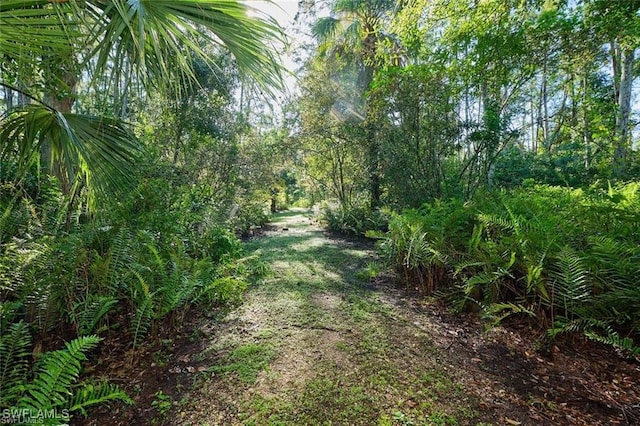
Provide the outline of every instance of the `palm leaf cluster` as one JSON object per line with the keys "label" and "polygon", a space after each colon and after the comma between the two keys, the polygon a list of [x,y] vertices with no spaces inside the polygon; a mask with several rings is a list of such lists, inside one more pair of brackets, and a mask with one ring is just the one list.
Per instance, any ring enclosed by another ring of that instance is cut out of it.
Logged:
{"label": "palm leaf cluster", "polygon": [[[174,90],[197,82],[193,66],[195,59],[215,68],[205,45],[222,45],[232,53],[240,70],[269,90],[281,85],[281,75],[273,44],[281,40],[280,30],[275,21],[250,15],[246,5],[234,0],[209,1],[205,0],[81,0],[6,0],[0,6],[0,55],[4,60],[0,72],[0,85],[21,95],[32,104],[5,111],[0,120],[0,151],[4,158],[18,162],[23,173],[31,163],[42,158],[48,162],[50,172],[58,177],[67,192],[86,184],[90,190],[90,195],[111,194],[130,185],[136,164],[142,154],[142,148],[124,122],[124,100],[133,85],[150,90],[170,87]],[[95,116],[75,113],[72,106],[81,91],[103,92],[110,105],[107,111]]]}

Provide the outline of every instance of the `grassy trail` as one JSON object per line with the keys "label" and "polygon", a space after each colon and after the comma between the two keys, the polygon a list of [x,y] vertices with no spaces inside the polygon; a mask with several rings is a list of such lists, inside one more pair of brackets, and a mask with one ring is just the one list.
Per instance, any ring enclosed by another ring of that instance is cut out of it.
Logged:
{"label": "grassy trail", "polygon": [[[196,361],[210,365],[200,376],[172,424],[195,425],[454,425],[505,424],[506,398],[493,413],[487,414],[487,403],[478,395],[465,391],[469,380],[485,380],[489,387],[496,377],[475,378],[459,372],[458,363],[451,355],[453,338],[458,342],[463,331],[448,330],[429,314],[413,308],[400,292],[384,284],[384,279],[374,279],[375,252],[370,243],[336,237],[313,225],[303,212],[286,212],[278,215],[270,230],[247,244],[247,252],[259,257],[268,270],[264,277],[250,287],[242,305],[225,317]],[[517,419],[517,411],[509,410],[510,418]]]}

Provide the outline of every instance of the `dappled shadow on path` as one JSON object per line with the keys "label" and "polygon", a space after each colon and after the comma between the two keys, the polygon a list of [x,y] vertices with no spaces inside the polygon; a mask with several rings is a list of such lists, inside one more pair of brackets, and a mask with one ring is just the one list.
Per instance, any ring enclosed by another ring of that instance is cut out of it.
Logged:
{"label": "dappled shadow on path", "polygon": [[326,232],[304,215],[279,215],[276,221],[265,230],[262,237],[246,242],[247,254],[258,257],[270,270],[268,275],[251,285],[243,306],[228,315],[208,347],[201,351],[204,357],[220,363],[240,348],[260,346],[272,351],[273,355],[249,385],[241,383],[238,376],[211,377],[197,393],[183,424],[338,424],[359,425],[382,424],[475,424],[477,404],[462,391],[454,376],[439,364],[440,357],[428,334],[413,327],[402,314],[384,302],[372,285],[370,276],[361,273],[376,257],[373,243],[363,239],[347,238]]}
{"label": "dappled shadow on path", "polygon": [[[341,291],[346,287],[353,290],[363,287],[363,282],[357,279],[356,272],[377,258],[372,241],[358,238],[345,238],[324,230],[307,217],[296,211],[294,215],[278,216],[276,221],[265,234],[265,238],[254,239],[246,244],[247,252],[259,256],[262,261],[274,268],[275,279],[289,281],[304,281],[303,287],[306,291],[320,289]],[[279,291],[282,287],[281,282],[272,289]],[[270,289],[267,282],[265,290]]]}

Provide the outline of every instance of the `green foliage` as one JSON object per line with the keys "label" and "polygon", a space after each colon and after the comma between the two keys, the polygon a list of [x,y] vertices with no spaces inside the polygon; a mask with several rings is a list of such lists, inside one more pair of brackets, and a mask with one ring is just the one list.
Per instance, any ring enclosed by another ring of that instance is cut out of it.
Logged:
{"label": "green foliage", "polygon": [[253,384],[256,380],[259,373],[268,367],[269,363],[273,358],[275,354],[272,348],[266,345],[254,344],[246,344],[235,348],[228,356],[225,364],[211,367],[210,370],[217,373],[236,373],[240,381],[245,384]]}
{"label": "green foliage", "polygon": [[633,50],[640,38],[637,1],[615,2],[518,1],[486,0],[470,8],[465,4],[443,0],[411,0],[390,6],[390,2],[328,2],[333,16],[316,19],[312,31],[320,42],[306,66],[300,98],[296,100],[299,111],[299,127],[291,126],[295,139],[303,140],[305,170],[312,179],[308,192],[320,193],[324,199],[336,198],[343,207],[367,193],[393,209],[418,208],[425,202],[452,197],[472,198],[476,192],[500,188],[515,188],[531,180],[555,186],[586,187],[603,179],[637,179],[640,165],[630,97],[638,60]]}
{"label": "green foliage", "polygon": [[636,182],[616,187],[599,188],[595,186],[586,191],[541,185],[479,195],[466,204],[455,200],[444,202],[437,201],[418,210],[409,210],[400,215],[393,215],[389,223],[389,231],[379,245],[384,258],[402,273],[408,284],[428,293],[453,279],[453,285],[443,291],[460,307],[480,306],[495,323],[514,313],[537,318],[540,324],[550,328],[550,337],[569,331],[581,331],[588,337],[620,348],[636,356],[634,342],[639,332],[640,292],[637,283],[640,266],[638,221],[640,217],[640,187]]}
{"label": "green foliage", "polygon": [[[64,175],[57,176],[66,182],[71,182],[81,177],[91,189],[90,196],[119,194],[130,189],[135,176],[134,165],[139,158],[143,148],[122,122],[107,118],[68,113],[64,114],[42,105],[30,105],[24,108],[12,110],[3,120],[3,126],[0,135],[0,148],[3,158],[14,156],[23,167],[29,167],[44,148],[45,144],[49,144],[55,158],[64,159]],[[95,198],[90,198],[91,204],[95,208]],[[33,134],[37,132],[38,138]]]}
{"label": "green foliage", "polygon": [[[131,344],[136,348],[148,332],[154,330],[168,317],[168,324],[175,325],[180,323],[194,302],[205,304],[222,304],[238,300],[245,285],[243,277],[246,272],[232,266],[243,252],[241,243],[232,231],[211,221],[194,228],[184,217],[196,217],[188,206],[185,213],[181,206],[170,202],[177,199],[170,186],[160,189],[161,180],[146,181],[155,183],[149,192],[133,193],[114,209],[97,215],[92,222],[80,223],[79,217],[70,224],[70,231],[65,232],[59,225],[58,213],[65,210],[65,200],[53,197],[42,206],[27,198],[1,199],[5,218],[0,224],[0,234],[6,235],[1,248],[3,256],[0,262],[0,301],[3,307],[2,327],[8,327],[19,318],[10,313],[22,310],[22,317],[39,333],[67,333],[70,329],[79,336],[107,332],[116,327],[130,330]],[[139,216],[128,211],[136,205],[141,206]],[[155,209],[167,209],[161,218]]]}
{"label": "green foliage", "polygon": [[384,123],[387,116],[397,112],[400,119],[397,126],[386,123],[379,131],[378,136],[381,140],[381,157],[384,162],[385,201],[390,205],[406,207],[418,207],[426,201],[447,196],[446,180],[450,177],[451,171],[445,159],[455,151],[456,140],[459,135],[459,125],[453,118],[452,87],[447,81],[442,71],[433,66],[421,65],[413,65],[402,67],[388,67],[377,73],[370,92],[375,113],[379,115],[379,121]]}
{"label": "green foliage", "polygon": [[638,345],[629,337],[621,337],[619,333],[613,329],[611,325],[607,322],[593,318],[583,318],[569,321],[560,318],[547,332],[548,337],[552,339],[560,334],[565,333],[580,332],[590,339],[613,347],[620,351],[623,356],[632,358],[640,356],[640,345]]}
{"label": "green foliage", "polygon": [[7,407],[18,402],[20,395],[24,394],[25,386],[23,381],[28,370],[31,353],[30,349],[31,343],[31,336],[27,325],[23,320],[13,324],[7,329],[3,328],[0,338],[0,406]]}
{"label": "green foliage", "polygon": [[69,320],[77,326],[77,332],[79,336],[85,336],[94,333],[98,333],[103,330],[98,327],[102,319],[117,305],[118,300],[114,294],[105,295],[89,294],[83,299],[77,300],[71,313],[73,317]]}
{"label": "green foliage", "polygon": [[[248,16],[246,6],[236,1],[217,3],[195,0],[170,6],[146,1],[135,6],[125,1],[54,2],[18,0],[3,4],[0,11],[1,28],[21,28],[31,37],[21,49],[14,49],[18,34],[11,30],[0,33],[0,53],[4,59],[0,77],[3,94],[0,139],[0,383],[2,405],[36,409],[63,408],[84,413],[87,406],[127,397],[113,385],[89,381],[76,385],[84,355],[98,343],[97,334],[109,337],[116,331],[133,347],[132,353],[163,327],[178,327],[193,306],[211,308],[240,300],[249,270],[240,258],[243,246],[235,233],[265,222],[264,201],[256,187],[261,177],[240,171],[247,161],[239,142],[247,124],[232,103],[241,72],[252,78],[242,84],[256,83],[268,92],[281,84],[280,68],[269,45],[280,36],[280,27],[266,16]],[[32,363],[30,350],[32,335],[38,352],[45,352]],[[67,340],[65,350],[46,351],[59,340]],[[277,174],[264,162],[266,173]],[[240,214],[229,214],[237,204]]]}
{"label": "green foliage", "polygon": [[396,214],[392,215],[389,221],[389,230],[386,237],[378,244],[384,259],[400,271],[407,286],[416,286],[421,293],[430,294],[444,281],[446,269],[451,266],[452,258],[457,257],[458,246],[465,237],[473,212],[470,207],[455,200],[447,202],[436,201],[433,205],[425,205],[419,210],[408,210],[402,215]]}
{"label": "green foliage", "polygon": [[[87,186],[92,200],[95,194],[113,194],[113,187],[120,189],[135,178],[135,166],[142,146],[125,125],[128,101],[134,86],[142,85],[146,89],[171,88],[176,94],[203,83],[198,74],[201,69],[216,69],[216,58],[203,45],[222,46],[233,55],[238,69],[252,77],[268,91],[281,85],[280,67],[271,49],[271,43],[280,37],[280,28],[270,20],[248,14],[244,4],[232,0],[221,4],[192,0],[170,6],[145,2],[134,5],[118,0],[106,4],[100,1],[76,2],[54,2],[43,0],[4,3],[0,16],[0,25],[4,28],[23,28],[29,39],[19,50],[13,47],[22,35],[13,30],[0,33],[0,46],[6,61],[0,74],[0,84],[24,98],[19,105],[1,116],[0,149],[4,158],[11,158],[24,170],[40,159],[45,172],[56,176],[65,194]],[[84,95],[97,97],[99,115],[79,114],[72,110],[75,102]]]}
{"label": "green foliage", "polygon": [[322,220],[326,222],[329,229],[340,232],[358,235],[364,235],[369,231],[376,231],[385,229],[387,225],[387,212],[380,210],[376,210],[372,212],[368,205],[367,206],[362,199],[361,202],[357,202],[347,205],[336,205],[328,204],[323,208],[322,215]]}
{"label": "green foliage", "polygon": [[[0,357],[1,407],[68,410],[84,413],[91,406],[114,400],[130,400],[120,389],[108,383],[89,379],[77,384],[81,365],[86,359],[85,354],[101,340],[93,334],[107,335],[118,329],[136,351],[150,335],[152,339],[161,327],[171,327],[181,324],[190,309],[197,306],[209,308],[239,301],[246,286],[245,277],[251,272],[248,259],[241,259],[242,245],[227,222],[204,221],[204,216],[215,217],[211,207],[199,211],[173,202],[181,197],[159,179],[141,181],[152,184],[142,192],[134,193],[105,212],[98,211],[91,220],[77,213],[66,214],[66,198],[58,192],[33,200],[17,190],[9,197],[0,197],[3,215],[0,224]],[[65,349],[42,353],[33,364],[31,349],[32,335],[46,345],[52,344],[47,335],[70,336]],[[202,225],[195,228],[187,219],[200,217]],[[140,215],[133,215],[129,209],[136,204],[141,205]],[[166,208],[164,217],[153,210]],[[65,419],[51,419],[52,425]]]}
{"label": "green foliage", "polygon": [[64,404],[67,400],[71,385],[78,379],[82,361],[86,360],[85,352],[96,346],[100,340],[97,336],[85,336],[66,343],[66,349],[42,354],[34,366],[34,380],[26,387],[23,398],[18,402],[20,406],[36,409],[48,409]]}
{"label": "green foliage", "polygon": [[165,418],[172,406],[173,402],[171,396],[167,395],[161,390],[155,393],[155,397],[151,404],[151,406],[155,408],[158,412],[162,418]]}
{"label": "green foliage", "polygon": [[356,273],[356,278],[364,282],[368,282],[376,278],[380,273],[380,266],[373,262],[369,262],[367,265]]}
{"label": "green foliage", "polygon": [[240,301],[243,291],[247,288],[247,283],[243,279],[227,276],[217,278],[202,288],[197,301],[201,301],[204,300],[210,303],[223,304],[228,304]]}
{"label": "green foliage", "polygon": [[22,320],[11,326],[8,333],[0,335],[0,391],[0,406],[4,408],[25,409],[34,414],[43,410],[50,411],[56,409],[61,411],[62,418],[45,419],[46,424],[59,424],[68,418],[68,412],[78,411],[85,413],[85,407],[109,401],[119,400],[131,403],[130,398],[116,386],[106,382],[78,382],[81,369],[81,363],[87,359],[85,354],[97,345],[100,340],[97,336],[84,336],[65,343],[65,349],[41,353],[31,368],[30,362],[31,354],[31,336],[27,326]]}

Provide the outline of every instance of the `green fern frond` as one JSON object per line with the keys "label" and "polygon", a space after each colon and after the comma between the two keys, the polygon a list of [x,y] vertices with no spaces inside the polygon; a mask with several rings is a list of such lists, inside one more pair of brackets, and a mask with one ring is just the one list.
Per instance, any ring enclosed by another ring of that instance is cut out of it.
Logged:
{"label": "green fern frond", "polygon": [[74,311],[74,316],[72,320],[77,326],[79,336],[89,335],[94,332],[101,319],[119,302],[114,296],[104,296],[89,294],[89,296],[85,299],[76,304]]}
{"label": "green fern frond", "polygon": [[0,332],[0,407],[6,407],[14,405],[24,390],[24,384],[28,369],[31,353],[29,349],[31,345],[31,337],[28,326],[25,322],[21,321],[11,325],[7,331]]}
{"label": "green fern frond", "polygon": [[490,319],[492,326],[497,326],[505,319],[510,316],[516,314],[524,314],[530,317],[536,317],[536,314],[531,307],[527,307],[521,304],[507,303],[493,303],[483,309],[485,318]]}
{"label": "green fern frond", "polygon": [[622,352],[623,355],[630,357],[636,357],[640,356],[640,345],[636,345],[632,339],[628,337],[622,337],[610,327],[606,327],[603,335],[593,330],[585,330],[584,335],[590,339],[613,347]]}
{"label": "green fern frond", "polygon": [[123,227],[118,230],[110,242],[109,257],[110,258],[109,269],[107,276],[107,281],[111,288],[117,288],[121,281],[121,277],[126,274],[126,273],[134,262],[134,261],[131,251],[131,240],[132,236],[130,232],[127,228]]}
{"label": "green fern frond", "polygon": [[626,254],[627,246],[623,243],[606,236],[591,236],[588,240],[592,247],[593,253],[598,255],[602,259],[608,261],[618,261]]}
{"label": "green fern frond", "polygon": [[145,247],[150,251],[153,256],[153,259],[155,262],[160,271],[164,272],[166,268],[165,262],[161,255],[160,254],[158,248],[152,243],[145,243]]}
{"label": "green fern frond", "polygon": [[550,296],[545,284],[545,280],[543,275],[545,271],[545,259],[547,255],[546,250],[536,256],[538,257],[534,260],[529,256],[525,256],[524,258],[526,274],[527,288],[527,294],[531,294],[534,291],[541,296],[544,301],[550,301]]}
{"label": "green fern frond", "polygon": [[469,240],[467,249],[469,253],[471,253],[477,250],[482,240],[482,236],[486,225],[482,222],[478,222],[480,223],[474,224],[471,236]]}
{"label": "green fern frond", "polygon": [[153,293],[154,303],[154,318],[161,319],[180,306],[182,297],[180,286],[179,284],[180,280],[176,280],[167,278],[157,290]]}
{"label": "green fern frond", "polygon": [[588,328],[596,326],[606,326],[606,323],[602,322],[602,321],[590,318],[582,318],[569,320],[565,317],[557,317],[554,322],[553,326],[547,330],[547,336],[552,339],[553,339],[562,334],[567,333],[581,332]]}
{"label": "green fern frond", "polygon": [[513,231],[515,228],[514,221],[509,218],[504,217],[495,215],[480,213],[478,215],[478,219],[485,227],[489,227],[493,226],[507,231]]}
{"label": "green fern frond", "polygon": [[80,388],[75,390],[72,398],[70,402],[70,406],[69,411],[79,411],[84,415],[86,415],[86,408],[90,406],[110,401],[119,400],[129,404],[133,404],[133,400],[122,390],[116,385],[106,382],[102,382],[100,383],[85,383]]}
{"label": "green fern frond", "polygon": [[584,264],[584,259],[576,253],[572,248],[566,246],[561,249],[549,270],[549,276],[551,279],[551,286],[553,289],[554,298],[559,299],[551,302],[565,309],[565,314],[574,313],[577,307],[589,301],[591,297],[590,280],[589,272]]}
{"label": "green fern frond", "polygon": [[628,337],[621,337],[611,326],[608,322],[592,318],[583,318],[566,322],[566,318],[561,318],[554,323],[554,326],[547,331],[547,335],[552,339],[559,335],[564,333],[579,332],[591,340],[599,342],[613,347],[620,351],[624,356],[636,357],[640,356],[640,346],[636,345],[632,339]]}
{"label": "green fern frond", "polygon": [[468,260],[463,259],[456,263],[454,271],[454,277],[457,277],[464,272],[471,268],[472,270],[484,268],[485,264],[484,262],[480,262],[474,259]]}
{"label": "green fern frond", "polygon": [[47,409],[64,406],[72,395],[72,388],[78,379],[81,368],[81,362],[87,359],[84,353],[95,347],[102,340],[97,336],[84,336],[65,343],[66,349],[44,353],[34,367],[35,376],[32,382],[26,387],[26,393],[19,403],[19,407],[37,410]]}
{"label": "green fern frond", "polygon": [[466,282],[467,288],[467,294],[471,293],[475,286],[482,285],[488,285],[494,283],[499,277],[492,273],[486,272],[483,272],[476,274],[464,281]]}
{"label": "green fern frond", "polygon": [[591,246],[589,261],[592,270],[595,276],[602,285],[603,289],[634,286],[636,285],[638,275],[640,274],[640,247],[634,242],[617,241],[607,237],[600,236],[587,239]]}
{"label": "green fern frond", "polygon": [[145,293],[141,298],[136,301],[137,305],[135,314],[131,324],[131,331],[133,335],[133,340],[132,344],[134,349],[136,348],[140,338],[145,335],[151,325],[153,316],[153,293]]}

